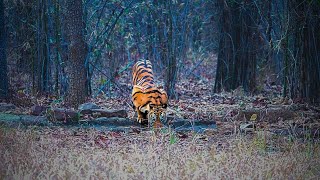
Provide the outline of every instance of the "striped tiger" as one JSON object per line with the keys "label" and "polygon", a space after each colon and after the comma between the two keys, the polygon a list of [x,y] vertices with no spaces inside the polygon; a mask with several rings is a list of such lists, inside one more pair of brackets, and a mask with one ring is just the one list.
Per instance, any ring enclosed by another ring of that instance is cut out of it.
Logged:
{"label": "striped tiger", "polygon": [[147,124],[151,127],[157,128],[167,124],[166,110],[168,102],[168,97],[166,92],[162,89],[155,86],[151,62],[148,60],[139,60],[133,67],[133,72],[132,74],[133,78],[132,82],[133,86],[132,93],[132,99],[133,105],[138,114],[137,121],[141,124]]}

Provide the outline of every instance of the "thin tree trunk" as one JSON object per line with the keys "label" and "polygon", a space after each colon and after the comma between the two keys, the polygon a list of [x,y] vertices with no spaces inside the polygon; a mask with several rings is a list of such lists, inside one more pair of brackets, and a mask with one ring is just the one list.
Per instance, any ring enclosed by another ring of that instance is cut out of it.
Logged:
{"label": "thin tree trunk", "polygon": [[176,52],[175,41],[173,22],[172,4],[170,0],[168,4],[169,12],[169,19],[168,23],[169,23],[168,42],[168,58],[167,74],[165,82],[165,90],[167,91],[169,98],[176,98],[176,95],[174,90],[175,88],[177,68],[176,57]]}
{"label": "thin tree trunk", "polygon": [[59,0],[54,0],[54,14],[55,34],[54,32],[56,46],[55,48],[56,52],[54,64],[55,64],[54,79],[54,91],[56,95],[59,95],[60,90],[59,79],[59,72],[61,51],[61,45],[60,47],[61,41],[61,35],[60,22],[60,13]]}
{"label": "thin tree trunk", "polygon": [[8,83],[7,68],[6,49],[6,39],[5,26],[4,9],[4,7],[5,9],[3,0],[0,0],[0,99],[4,99],[8,98]]}

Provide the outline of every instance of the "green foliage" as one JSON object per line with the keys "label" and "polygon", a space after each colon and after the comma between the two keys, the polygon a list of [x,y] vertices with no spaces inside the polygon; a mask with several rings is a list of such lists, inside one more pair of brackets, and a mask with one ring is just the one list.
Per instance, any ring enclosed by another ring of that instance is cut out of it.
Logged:
{"label": "green foliage", "polygon": [[171,145],[175,144],[178,140],[178,139],[173,131],[172,133],[171,131],[170,135],[169,139],[170,137],[169,142],[170,146]]}
{"label": "green foliage", "polygon": [[245,108],[246,104],[244,101],[240,101],[239,104],[240,108]]}
{"label": "green foliage", "polygon": [[107,79],[103,78],[100,78],[100,82],[98,82],[102,85],[105,85],[107,83]]}
{"label": "green foliage", "polygon": [[264,131],[261,131],[257,133],[254,137],[252,142],[253,146],[254,147],[255,147],[259,150],[263,152],[266,152],[267,148],[267,142],[266,138],[265,133]]}

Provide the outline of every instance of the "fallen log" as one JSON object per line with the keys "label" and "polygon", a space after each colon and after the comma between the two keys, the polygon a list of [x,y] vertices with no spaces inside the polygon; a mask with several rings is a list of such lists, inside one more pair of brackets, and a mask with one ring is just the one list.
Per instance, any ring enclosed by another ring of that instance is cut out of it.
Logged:
{"label": "fallen log", "polygon": [[[48,120],[45,116],[21,115],[0,113],[0,124],[7,125],[11,127],[28,126],[51,126],[84,127],[96,128],[98,129],[102,127],[108,130],[122,131],[128,128],[142,128],[147,129],[147,127],[139,124],[138,122],[132,119],[127,118],[115,117],[102,117],[91,120],[87,119],[83,119],[78,121],[69,121],[65,122],[61,121],[57,121],[53,122]],[[175,129],[177,131],[192,131],[203,132],[208,129],[213,129],[217,127],[215,121],[196,121],[185,119],[175,119],[171,118],[172,120],[170,124],[171,128]]]}
{"label": "fallen log", "polygon": [[16,106],[12,104],[2,103],[0,103],[0,112],[3,112],[12,110],[16,109]]}
{"label": "fallen log", "polygon": [[254,121],[263,121],[271,123],[275,123],[281,120],[283,121],[288,120],[295,119],[293,118],[297,115],[296,114],[293,110],[287,109],[280,107],[275,107],[271,108],[260,108],[262,109],[256,108],[249,109],[247,110],[243,110],[239,111],[239,115],[238,115],[237,119],[241,121],[248,121],[252,120],[252,116],[255,116]]}
{"label": "fallen log", "polygon": [[50,126],[53,124],[49,121],[48,121],[46,117],[42,116],[24,115],[8,114],[4,113],[0,113],[0,124],[4,124],[9,126],[12,127],[17,127],[22,125],[27,126]]}

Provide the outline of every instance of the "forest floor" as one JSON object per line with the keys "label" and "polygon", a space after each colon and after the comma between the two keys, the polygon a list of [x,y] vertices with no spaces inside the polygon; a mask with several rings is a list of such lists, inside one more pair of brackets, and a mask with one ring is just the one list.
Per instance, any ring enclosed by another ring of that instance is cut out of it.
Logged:
{"label": "forest floor", "polygon": [[[193,131],[183,132],[176,132],[171,129],[163,129],[158,131],[148,130],[141,130],[126,132],[103,131],[92,128],[70,128],[62,126],[52,127],[43,127],[33,126],[26,128],[14,128],[3,125],[0,128],[0,179],[164,179],[320,179],[320,108],[304,104],[298,104],[281,98],[278,86],[270,86],[265,92],[255,96],[247,96],[240,88],[230,93],[213,94],[210,79],[185,79],[178,82],[176,90],[179,96],[179,100],[170,100],[168,114],[176,118],[182,118],[198,120],[215,121],[218,128],[199,133]],[[100,106],[113,109],[122,108],[128,110],[130,119],[134,117],[134,112],[128,104],[128,96],[119,93],[110,96],[100,95],[90,100]],[[28,113],[28,107],[21,106],[17,111],[21,113]],[[129,89],[130,85],[124,80],[117,85]],[[35,101],[45,104],[46,99],[39,98]],[[112,92],[117,92],[116,88]]]}

